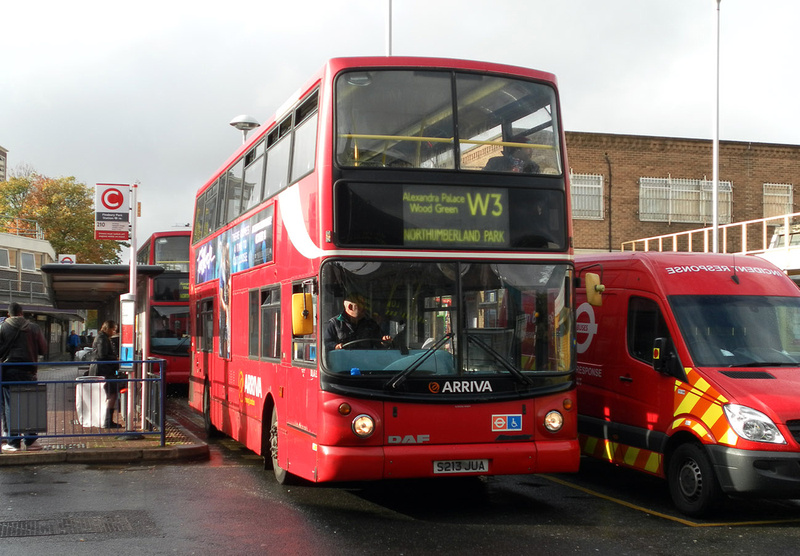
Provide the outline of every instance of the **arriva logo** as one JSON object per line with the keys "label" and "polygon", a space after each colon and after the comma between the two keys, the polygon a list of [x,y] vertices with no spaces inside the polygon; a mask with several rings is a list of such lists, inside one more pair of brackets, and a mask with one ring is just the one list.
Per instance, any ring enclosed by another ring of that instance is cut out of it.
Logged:
{"label": "arriva logo", "polygon": [[249,395],[260,398],[262,397],[262,385],[261,378],[251,375],[244,375],[244,392]]}
{"label": "arriva logo", "polygon": [[431,393],[470,393],[493,392],[491,384],[489,381],[466,381],[456,381],[446,382],[441,385],[439,383],[433,382],[429,383],[428,388]]}

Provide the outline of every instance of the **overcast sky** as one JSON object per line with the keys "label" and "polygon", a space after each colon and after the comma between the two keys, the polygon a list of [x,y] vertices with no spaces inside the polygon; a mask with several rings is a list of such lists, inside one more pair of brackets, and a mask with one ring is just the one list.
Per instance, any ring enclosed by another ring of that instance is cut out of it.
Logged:
{"label": "overcast sky", "polygon": [[[134,3],[79,0],[8,1],[0,8],[0,144],[8,150],[10,171],[24,164],[49,177],[73,176],[93,188],[96,183],[138,183],[142,212],[137,237],[191,222],[195,192],[241,143],[241,133],[227,124],[234,116],[248,114],[263,122],[331,56],[385,55],[388,0],[141,1]],[[393,0],[392,54],[465,58],[531,67],[555,73],[560,85],[565,130],[709,139],[713,137],[716,49],[716,0]],[[720,139],[800,145],[800,114],[797,29],[800,22],[799,0],[722,0],[720,44]]]}

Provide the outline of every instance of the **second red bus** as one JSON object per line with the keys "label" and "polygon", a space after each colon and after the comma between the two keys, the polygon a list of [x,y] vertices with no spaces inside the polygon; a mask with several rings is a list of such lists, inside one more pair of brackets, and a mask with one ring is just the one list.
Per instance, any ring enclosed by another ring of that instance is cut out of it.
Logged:
{"label": "second red bus", "polygon": [[164,273],[141,282],[137,294],[137,351],[140,357],[156,357],[165,360],[165,383],[170,384],[188,384],[190,364],[189,287],[189,252],[190,230],[154,232],[137,251],[137,263],[145,265],[157,265],[164,268]]}

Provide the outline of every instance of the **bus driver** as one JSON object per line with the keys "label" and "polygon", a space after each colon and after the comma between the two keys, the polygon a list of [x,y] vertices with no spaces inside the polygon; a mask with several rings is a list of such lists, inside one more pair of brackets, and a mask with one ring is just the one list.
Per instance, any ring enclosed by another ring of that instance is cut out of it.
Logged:
{"label": "bus driver", "polygon": [[387,335],[382,336],[380,327],[376,321],[369,317],[365,307],[365,300],[361,295],[352,293],[346,295],[343,303],[344,309],[341,314],[331,318],[326,325],[324,333],[324,345],[328,350],[349,348],[351,343],[358,342],[351,346],[356,349],[372,349],[382,342],[391,341],[391,336]]}

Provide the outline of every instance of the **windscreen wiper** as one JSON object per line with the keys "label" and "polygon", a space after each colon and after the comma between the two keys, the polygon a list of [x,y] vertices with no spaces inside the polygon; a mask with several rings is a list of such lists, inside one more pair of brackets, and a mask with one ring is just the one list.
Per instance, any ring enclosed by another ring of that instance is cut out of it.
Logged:
{"label": "windscreen wiper", "polygon": [[186,352],[188,355],[187,344],[186,346],[189,336],[184,336],[175,344],[160,346],[161,353],[179,353]]}
{"label": "windscreen wiper", "polygon": [[451,332],[446,334],[431,346],[413,362],[405,369],[396,375],[388,382],[386,386],[395,389],[406,380],[406,378],[414,372],[448,340],[453,338],[454,334]]}
{"label": "windscreen wiper", "polygon": [[492,356],[496,361],[513,375],[521,382],[528,385],[532,385],[533,381],[528,377],[524,375],[510,362],[502,355],[485,342],[476,336],[468,334],[466,336],[467,341],[474,343]]}
{"label": "windscreen wiper", "polygon": [[800,363],[794,362],[769,362],[755,361],[753,362],[727,365],[727,367],[732,368],[760,367],[800,367]]}

